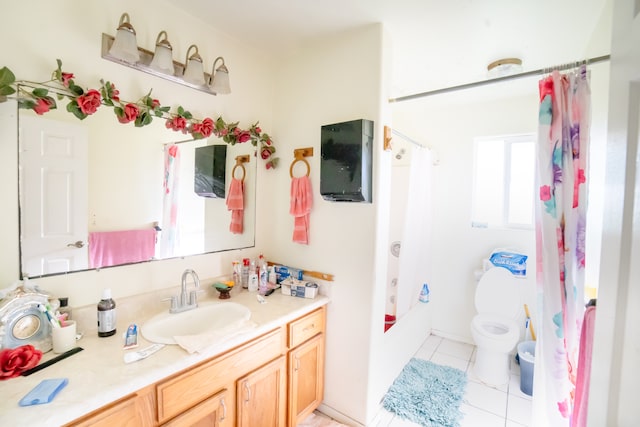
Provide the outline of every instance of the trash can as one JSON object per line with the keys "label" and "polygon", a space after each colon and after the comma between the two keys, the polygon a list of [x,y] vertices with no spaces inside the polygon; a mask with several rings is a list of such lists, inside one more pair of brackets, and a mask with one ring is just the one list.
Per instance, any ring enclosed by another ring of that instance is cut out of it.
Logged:
{"label": "trash can", "polygon": [[535,363],[535,341],[525,341],[518,344],[517,348],[521,373],[520,386],[520,390],[527,395],[532,396],[533,390],[534,365]]}

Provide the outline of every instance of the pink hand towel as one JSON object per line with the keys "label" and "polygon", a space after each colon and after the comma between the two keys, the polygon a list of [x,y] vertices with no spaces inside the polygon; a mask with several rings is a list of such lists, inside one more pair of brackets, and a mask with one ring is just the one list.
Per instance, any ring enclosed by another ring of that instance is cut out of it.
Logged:
{"label": "pink hand towel", "polygon": [[226,203],[228,210],[231,210],[231,221],[229,229],[233,234],[241,234],[243,231],[243,211],[244,205],[243,182],[241,179],[232,178],[229,188],[228,197],[227,195]]}
{"label": "pink hand towel", "polygon": [[304,244],[308,244],[309,222],[309,215],[312,205],[312,196],[311,183],[309,177],[305,175],[301,177],[293,177],[291,183],[291,189],[290,194],[291,198],[290,207],[290,214],[294,216],[293,242]]}
{"label": "pink hand towel", "polygon": [[151,229],[131,230],[104,232],[95,232],[89,233],[89,260],[91,268],[97,268],[139,262],[151,260],[155,255],[156,230],[152,228]]}

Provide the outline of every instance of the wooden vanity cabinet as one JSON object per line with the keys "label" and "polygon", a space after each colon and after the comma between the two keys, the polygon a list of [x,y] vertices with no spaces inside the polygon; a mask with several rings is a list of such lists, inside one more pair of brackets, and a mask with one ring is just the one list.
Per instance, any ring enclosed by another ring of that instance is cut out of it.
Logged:
{"label": "wooden vanity cabinet", "polygon": [[123,398],[111,404],[92,412],[77,420],[64,426],[85,427],[89,426],[96,427],[111,427],[115,426],[130,427],[149,427],[156,426],[155,417],[155,395],[153,387],[151,386]]}
{"label": "wooden vanity cabinet", "polygon": [[324,384],[324,353],[326,308],[323,307],[293,322],[288,325],[289,338],[288,369],[288,425],[292,427],[296,426],[316,409],[323,400]]}
{"label": "wooden vanity cabinet", "polygon": [[195,427],[202,426],[225,427],[237,426],[244,427],[294,427],[315,410],[323,400],[324,374],[324,338],[326,311],[324,306],[316,310],[233,349],[169,377],[88,414],[66,425],[77,427],[83,426],[104,427],[120,426],[141,427]]}
{"label": "wooden vanity cabinet", "polygon": [[256,370],[237,381],[237,427],[285,427],[287,403],[286,360],[284,355]]}

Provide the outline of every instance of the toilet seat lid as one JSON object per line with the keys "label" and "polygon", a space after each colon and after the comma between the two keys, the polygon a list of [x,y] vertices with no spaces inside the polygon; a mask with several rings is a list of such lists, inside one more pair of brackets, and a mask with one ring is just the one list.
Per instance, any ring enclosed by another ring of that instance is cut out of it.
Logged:
{"label": "toilet seat lid", "polygon": [[520,284],[519,279],[506,269],[501,267],[494,267],[485,272],[478,283],[475,296],[475,305],[478,313],[483,314],[490,314],[503,316],[512,319],[516,319],[520,310]]}

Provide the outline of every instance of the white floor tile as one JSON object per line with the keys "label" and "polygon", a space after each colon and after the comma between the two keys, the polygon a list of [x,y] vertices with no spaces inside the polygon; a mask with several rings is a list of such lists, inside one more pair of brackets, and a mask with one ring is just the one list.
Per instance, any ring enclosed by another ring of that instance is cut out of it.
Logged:
{"label": "white floor tile", "polygon": [[434,335],[430,335],[424,342],[421,347],[421,349],[432,349],[434,352],[439,347],[443,340],[443,338]]}
{"label": "white floor tile", "polygon": [[465,417],[461,420],[461,427],[502,427],[506,424],[504,418],[491,413],[479,408],[463,404],[460,408]]}
{"label": "white floor tile", "polygon": [[517,397],[510,395],[508,398],[507,419],[508,419],[527,426],[531,425],[532,413],[532,401],[530,400]]}
{"label": "white floor tile", "polygon": [[467,360],[458,358],[456,357],[441,353],[437,350],[430,360],[434,363],[442,365],[456,368],[466,372],[469,363]]}
{"label": "white floor tile", "polygon": [[388,427],[393,419],[395,415],[381,407],[378,413],[375,418],[371,421],[370,426],[373,427]]}
{"label": "white floor tile", "polygon": [[507,392],[509,388],[509,383],[504,383],[506,384],[496,386],[492,385],[484,384],[478,377],[475,373],[474,367],[476,362],[470,362],[467,370],[467,374],[468,380],[474,382],[479,383],[485,386],[490,387],[503,392]]}
{"label": "white floor tile", "polygon": [[405,420],[397,416],[393,418],[393,419],[389,425],[389,427],[421,427],[420,425],[407,420]]}
{"label": "white floor tile", "polygon": [[446,339],[442,341],[437,350],[440,354],[441,353],[456,357],[461,359],[470,360],[471,356],[473,352],[474,346],[466,343]]}
{"label": "white floor tile", "polygon": [[463,401],[467,404],[492,413],[505,419],[507,408],[507,393],[495,389],[475,382],[467,382],[466,392]]}

